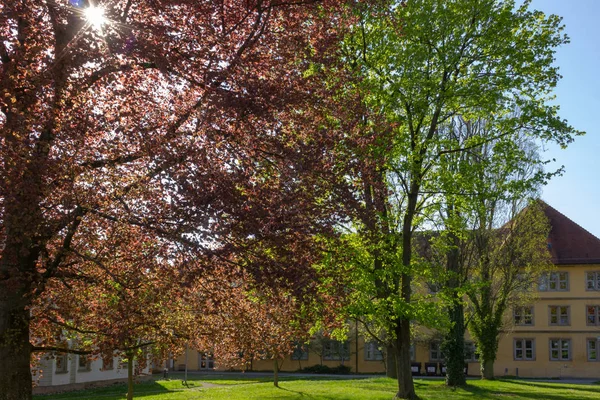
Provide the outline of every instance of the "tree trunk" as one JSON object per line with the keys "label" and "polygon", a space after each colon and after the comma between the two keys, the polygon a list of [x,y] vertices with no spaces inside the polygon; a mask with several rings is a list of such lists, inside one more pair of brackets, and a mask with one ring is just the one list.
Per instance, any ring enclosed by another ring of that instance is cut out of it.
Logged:
{"label": "tree trunk", "polygon": [[29,313],[24,302],[21,291],[8,288],[4,285],[0,285],[0,393],[0,400],[32,400],[32,377],[30,367],[30,359],[31,355],[29,337]]}
{"label": "tree trunk", "polygon": [[395,352],[395,356],[397,373],[398,391],[396,395],[396,399],[415,399],[416,395],[414,387],[411,368],[410,351],[410,320],[404,319],[399,321],[396,331],[396,344],[394,348]]}
{"label": "tree trunk", "polygon": [[128,359],[128,385],[127,400],[133,400],[134,387],[133,372],[133,368],[134,356],[132,352],[127,355]]}
{"label": "tree trunk", "polygon": [[[15,224],[8,223],[13,219],[5,215],[5,229],[7,233],[0,261],[0,400],[30,400],[32,396],[32,377],[30,368],[31,350],[29,339],[29,286],[28,281],[35,272],[35,267],[38,253],[35,249],[31,250],[31,241],[27,233],[22,229],[14,228]],[[32,219],[27,221],[32,222],[33,216],[28,216]]]}
{"label": "tree trunk", "polygon": [[386,376],[390,378],[397,379],[396,357],[395,354],[394,346],[390,345],[389,344],[386,348]]}
{"label": "tree trunk", "polygon": [[486,360],[482,360],[481,365],[481,374],[483,379],[492,380],[494,379],[494,359],[488,359]]}
{"label": "tree trunk", "polygon": [[[443,342],[443,347],[446,363],[446,385],[455,387],[465,385],[466,381],[464,370],[464,335],[465,331],[464,312],[464,307],[458,289],[460,288],[462,276],[459,255],[459,240],[454,232],[450,232],[449,240],[452,247],[447,254],[447,271],[449,275],[447,285],[451,292],[451,302],[449,309],[450,318],[452,325]],[[448,208],[449,217],[454,217],[456,212],[453,204],[449,201]]]}
{"label": "tree trunk", "polygon": [[279,387],[278,375],[279,367],[277,358],[275,358],[274,361],[274,385],[275,387]]}
{"label": "tree trunk", "polygon": [[464,372],[464,335],[465,331],[464,322],[464,308],[461,300],[455,298],[449,310],[451,320],[453,324],[444,341],[443,348],[446,364],[446,385],[451,386],[461,386],[465,384],[466,380]]}

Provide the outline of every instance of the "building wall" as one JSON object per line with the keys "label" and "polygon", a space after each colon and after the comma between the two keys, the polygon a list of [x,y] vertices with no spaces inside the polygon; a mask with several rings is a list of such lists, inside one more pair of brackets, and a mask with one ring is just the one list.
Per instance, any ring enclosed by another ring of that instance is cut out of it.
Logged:
{"label": "building wall", "polygon": [[[600,272],[600,264],[562,265],[557,267],[557,272],[568,272],[568,291],[539,291],[539,299],[534,302],[533,326],[512,326],[501,334],[494,372],[496,376],[545,377],[573,377],[600,378],[600,361],[589,361],[588,356],[587,339],[598,339],[598,359],[600,360],[600,325],[592,326],[587,325],[586,307],[590,305],[600,305],[600,291],[586,291],[586,272],[595,271]],[[385,373],[385,365],[384,361],[369,361],[365,359],[364,338],[358,337],[358,352],[354,341],[350,340],[350,355],[348,360],[340,361],[321,360],[320,356],[314,352],[309,352],[307,360],[293,360],[288,356],[280,366],[281,371],[295,371],[310,366],[321,364],[332,367],[342,364],[350,367],[353,373]],[[571,359],[564,361],[554,361],[550,359],[550,339],[570,339]],[[514,360],[515,348],[515,339],[533,339],[535,359],[531,361],[518,361]],[[570,321],[568,326],[552,326],[549,322],[549,306],[568,306]],[[425,363],[438,362],[430,360],[430,342],[415,342],[415,362],[421,363],[421,372],[424,373]],[[257,371],[273,371],[273,360],[253,360],[251,369]],[[198,370],[198,352],[190,350],[188,354],[188,370]],[[479,362],[468,362],[468,375],[479,375],[480,367]],[[510,324],[513,318],[513,310],[509,310],[506,317]],[[184,357],[180,356],[176,361],[176,365],[184,364]],[[216,369],[228,369],[215,363]],[[249,369],[249,367],[239,366],[235,369]],[[467,331],[466,340],[472,341]]]}
{"label": "building wall", "polygon": [[[600,364],[596,361],[588,361],[587,339],[598,339],[600,335],[600,325],[591,326],[587,324],[587,316],[586,307],[593,305],[600,306],[600,291],[594,291],[586,290],[586,272],[600,271],[600,264],[584,264],[582,265],[563,265],[557,266],[557,272],[568,272],[568,291],[538,291],[539,298],[534,305],[534,320],[532,326],[515,326],[507,332],[502,335],[499,345],[498,357],[494,369],[495,374],[499,376],[508,375],[516,375],[524,377],[577,377],[600,378]],[[534,339],[535,353],[535,359],[530,361],[514,361],[514,341],[519,338],[528,338]],[[570,360],[554,361],[550,359],[550,339],[569,339],[571,346],[571,356]],[[569,325],[563,326],[554,326],[550,324],[550,317],[549,306],[569,306]]]}
{"label": "building wall", "polygon": [[[113,363],[113,369],[106,370],[102,370],[103,363],[102,359],[92,360],[88,369],[79,368],[78,361],[78,355],[70,354],[68,356],[67,371],[58,371],[56,367],[58,361],[53,358],[43,358],[40,365],[39,370],[41,370],[40,377],[37,383],[40,386],[47,386],[70,385],[82,383],[95,382],[127,378],[127,368],[126,364],[120,364],[120,359],[116,356]],[[142,372],[144,374],[150,374],[150,362]]]}

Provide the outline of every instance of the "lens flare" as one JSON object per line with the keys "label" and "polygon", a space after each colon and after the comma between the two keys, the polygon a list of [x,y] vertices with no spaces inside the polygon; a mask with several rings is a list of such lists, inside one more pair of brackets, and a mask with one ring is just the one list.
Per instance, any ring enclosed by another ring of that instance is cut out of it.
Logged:
{"label": "lens flare", "polygon": [[100,31],[103,25],[107,23],[107,19],[105,16],[105,11],[103,7],[97,6],[90,6],[84,10],[85,19],[90,25],[94,30]]}

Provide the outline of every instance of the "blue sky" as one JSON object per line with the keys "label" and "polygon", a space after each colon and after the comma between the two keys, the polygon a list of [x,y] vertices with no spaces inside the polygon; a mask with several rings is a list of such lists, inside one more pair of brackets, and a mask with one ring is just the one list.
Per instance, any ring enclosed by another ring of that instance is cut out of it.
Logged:
{"label": "blue sky", "polygon": [[557,102],[561,108],[560,117],[567,119],[576,129],[585,131],[587,135],[576,138],[574,143],[564,150],[555,146],[549,147],[544,155],[547,158],[556,158],[558,165],[564,165],[566,170],[563,176],[554,178],[543,190],[542,199],[562,213],[596,236],[600,237],[600,59],[600,0],[533,0],[532,7],[545,12],[562,16],[571,43],[559,48],[556,55],[556,62],[563,77],[556,90]]}

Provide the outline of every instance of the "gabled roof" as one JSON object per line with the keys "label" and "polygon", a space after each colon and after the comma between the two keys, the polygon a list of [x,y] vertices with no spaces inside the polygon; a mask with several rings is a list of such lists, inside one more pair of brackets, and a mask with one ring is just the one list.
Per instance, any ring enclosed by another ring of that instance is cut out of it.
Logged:
{"label": "gabled roof", "polygon": [[543,202],[544,208],[544,212],[548,218],[551,226],[551,229],[548,241],[548,245],[552,258],[553,263],[557,265],[572,264],[600,264],[600,239],[599,239],[561,213],[547,204]]}

